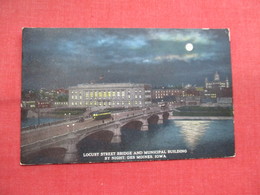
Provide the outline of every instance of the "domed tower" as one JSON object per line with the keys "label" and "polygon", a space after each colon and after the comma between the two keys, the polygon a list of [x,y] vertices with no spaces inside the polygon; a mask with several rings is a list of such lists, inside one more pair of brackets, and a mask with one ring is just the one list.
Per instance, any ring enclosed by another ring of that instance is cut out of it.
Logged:
{"label": "domed tower", "polygon": [[217,71],[214,76],[214,81],[220,81],[220,77]]}

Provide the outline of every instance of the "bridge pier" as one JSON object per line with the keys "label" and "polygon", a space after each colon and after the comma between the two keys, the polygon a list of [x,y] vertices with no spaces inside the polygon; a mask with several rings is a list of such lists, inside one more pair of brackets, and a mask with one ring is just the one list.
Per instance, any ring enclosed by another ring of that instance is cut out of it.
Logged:
{"label": "bridge pier", "polygon": [[163,124],[163,114],[158,114],[159,117],[158,124]]}
{"label": "bridge pier", "polygon": [[148,131],[149,130],[148,121],[145,119],[141,120],[142,124],[143,122],[141,129],[141,131]]}
{"label": "bridge pier", "polygon": [[114,134],[113,139],[112,137],[111,143],[121,143],[121,129],[120,124],[116,124],[113,130]]}
{"label": "bridge pier", "polygon": [[77,137],[74,132],[71,132],[68,138],[69,139],[67,145],[66,143],[66,148],[67,150],[65,154],[64,161],[64,163],[68,163],[77,162],[77,156],[78,158],[76,143],[78,139],[77,138]]}

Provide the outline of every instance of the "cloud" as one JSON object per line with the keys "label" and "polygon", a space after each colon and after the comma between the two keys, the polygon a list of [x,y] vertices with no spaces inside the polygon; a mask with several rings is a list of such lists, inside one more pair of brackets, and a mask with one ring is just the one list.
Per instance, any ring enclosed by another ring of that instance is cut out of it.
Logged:
{"label": "cloud", "polygon": [[198,54],[194,53],[193,54],[177,55],[173,55],[159,56],[155,57],[155,60],[160,61],[166,60],[171,61],[177,60],[182,61],[188,62],[188,61],[197,59],[199,56]]}
{"label": "cloud", "polygon": [[[187,80],[196,81],[210,73],[219,70],[223,70],[230,65],[229,46],[228,35],[225,30],[178,29],[39,29],[36,28],[32,29],[26,29],[23,34],[23,86],[31,87],[35,87],[43,85],[48,86],[53,86],[53,81],[61,86],[69,86],[76,84],[93,80],[100,75],[106,73],[104,82],[125,82],[129,81],[136,82],[148,82],[161,85],[173,82],[179,82],[180,75],[185,74],[189,71],[192,71]],[[185,51],[185,45],[189,42],[193,43],[194,49],[190,52]],[[175,72],[179,73],[174,75]]]}
{"label": "cloud", "polygon": [[166,31],[166,30],[153,31],[149,31],[149,35],[150,39],[155,40],[169,41],[178,42],[191,42],[197,44],[201,44],[205,45],[214,44],[216,36],[203,31],[208,31],[206,30],[184,30],[178,29],[176,30],[170,30]]}

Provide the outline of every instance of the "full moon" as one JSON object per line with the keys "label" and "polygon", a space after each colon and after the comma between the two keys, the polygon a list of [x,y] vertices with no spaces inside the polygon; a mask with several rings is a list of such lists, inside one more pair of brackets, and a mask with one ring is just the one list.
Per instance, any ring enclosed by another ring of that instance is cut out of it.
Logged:
{"label": "full moon", "polygon": [[185,49],[188,51],[192,51],[193,49],[193,44],[189,43],[188,42],[185,46]]}

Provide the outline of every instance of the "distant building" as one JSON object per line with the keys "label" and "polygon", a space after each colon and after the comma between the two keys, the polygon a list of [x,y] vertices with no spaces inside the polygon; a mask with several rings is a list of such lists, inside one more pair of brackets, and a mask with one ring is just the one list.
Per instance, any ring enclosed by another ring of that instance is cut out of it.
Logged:
{"label": "distant building", "polygon": [[36,101],[22,101],[22,108],[36,108]]}
{"label": "distant building", "polygon": [[68,107],[68,102],[64,101],[65,102],[59,101],[55,101],[54,103],[53,101],[53,106],[56,107]]}
{"label": "distant building", "polygon": [[200,96],[187,96],[186,98],[185,96],[185,101],[186,105],[191,105],[195,106],[196,105],[200,105],[200,100],[201,100]]}
{"label": "distant building", "polygon": [[76,86],[69,87],[69,107],[105,107],[103,108],[110,107],[144,107],[151,104],[151,86],[144,84],[120,83],[106,83],[104,84],[80,84]]}
{"label": "distant building", "polygon": [[221,82],[220,76],[218,73],[217,71],[214,75],[214,80],[210,82],[209,82],[207,78],[205,80],[205,85],[203,97],[201,99],[201,103],[211,104],[214,103],[229,105],[231,103],[220,103],[218,102],[218,98],[225,97],[232,97],[232,89],[230,86],[229,80],[226,78],[227,79],[223,81],[223,79]]}
{"label": "distant building", "polygon": [[160,103],[167,102],[168,104],[172,104],[176,103],[177,99],[176,98],[181,96],[182,98],[185,94],[185,90],[170,88],[160,88],[158,89],[153,89],[152,92],[152,101],[155,103]]}
{"label": "distant building", "polygon": [[37,108],[51,108],[52,107],[52,103],[48,101],[37,101],[36,104]]}
{"label": "distant building", "polygon": [[162,88],[158,89],[153,89],[152,92],[152,99],[161,99],[165,97],[174,96],[179,96],[183,95],[184,91],[185,90],[175,89]]}
{"label": "distant building", "polygon": [[197,88],[193,87],[190,86],[190,87],[180,89],[168,88],[153,89],[152,92],[152,101],[155,103],[162,103],[162,102],[172,105],[170,104],[179,105],[186,105],[184,104],[191,105],[198,105],[200,102],[200,96],[203,92],[203,87],[202,90],[197,90]]}
{"label": "distant building", "polygon": [[227,77],[225,81],[221,81],[218,72],[216,72],[214,76],[214,80],[211,82],[208,81],[208,78],[205,78],[205,88],[208,89],[220,89],[220,90],[224,88],[228,88],[230,87],[229,83],[229,79],[228,81]]}
{"label": "distant building", "polygon": [[222,98],[217,98],[217,102],[219,106],[232,106],[232,98],[230,97],[220,97]]}

